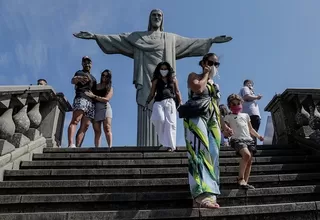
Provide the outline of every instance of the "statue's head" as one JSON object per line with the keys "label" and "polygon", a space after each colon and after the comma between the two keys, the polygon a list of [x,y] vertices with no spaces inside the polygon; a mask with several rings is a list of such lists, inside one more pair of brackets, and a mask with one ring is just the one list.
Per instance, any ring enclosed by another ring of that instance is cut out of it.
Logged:
{"label": "statue's head", "polygon": [[157,30],[163,31],[163,12],[159,9],[153,9],[150,13],[149,18],[148,31]]}

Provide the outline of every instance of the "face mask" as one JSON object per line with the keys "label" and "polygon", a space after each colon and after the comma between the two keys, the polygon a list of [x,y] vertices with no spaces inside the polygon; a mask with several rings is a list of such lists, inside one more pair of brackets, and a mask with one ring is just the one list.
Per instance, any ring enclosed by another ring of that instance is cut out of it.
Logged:
{"label": "face mask", "polygon": [[212,78],[216,76],[218,72],[218,69],[214,66],[212,66],[211,71],[209,77],[210,78]]}
{"label": "face mask", "polygon": [[168,74],[168,70],[160,70],[161,75],[164,77]]}
{"label": "face mask", "polygon": [[236,106],[231,106],[230,109],[231,110],[233,114],[237,114],[241,112],[242,108],[242,105],[238,105]]}

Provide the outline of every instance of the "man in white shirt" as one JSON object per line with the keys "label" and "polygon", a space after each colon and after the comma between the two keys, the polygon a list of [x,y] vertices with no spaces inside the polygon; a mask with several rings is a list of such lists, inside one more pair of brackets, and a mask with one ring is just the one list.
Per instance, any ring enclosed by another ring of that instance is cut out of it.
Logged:
{"label": "man in white shirt", "polygon": [[[259,108],[257,101],[261,99],[263,95],[257,94],[259,95],[255,95],[253,88],[253,84],[254,85],[252,80],[246,79],[243,84],[243,88],[241,88],[239,95],[241,96],[244,101],[243,105],[243,109],[242,111],[243,113],[247,113],[250,117],[251,124],[254,129],[254,130],[258,132],[260,126],[261,118]],[[256,143],[256,138],[254,138],[254,139]]]}

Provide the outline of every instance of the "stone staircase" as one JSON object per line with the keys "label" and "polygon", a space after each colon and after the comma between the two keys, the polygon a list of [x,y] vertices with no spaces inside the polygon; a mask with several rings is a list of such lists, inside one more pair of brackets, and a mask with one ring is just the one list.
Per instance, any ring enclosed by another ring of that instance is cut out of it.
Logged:
{"label": "stone staircase", "polygon": [[273,146],[265,145],[258,147],[258,152],[255,158],[250,183],[254,185],[257,189],[245,191],[237,188],[236,180],[239,158],[230,147],[221,147],[220,163],[221,177],[221,195],[218,199],[221,208],[216,210],[200,209],[194,205],[190,196],[187,175],[187,161],[185,148],[178,148],[177,152],[165,152],[165,148],[115,147],[110,150],[103,148],[98,149],[92,148],[69,149],[45,148],[43,154],[34,154],[33,161],[22,162],[19,170],[5,171],[4,181],[0,183],[0,220],[86,220],[159,219],[201,219],[228,220],[261,219],[320,220],[320,157],[294,146]]}

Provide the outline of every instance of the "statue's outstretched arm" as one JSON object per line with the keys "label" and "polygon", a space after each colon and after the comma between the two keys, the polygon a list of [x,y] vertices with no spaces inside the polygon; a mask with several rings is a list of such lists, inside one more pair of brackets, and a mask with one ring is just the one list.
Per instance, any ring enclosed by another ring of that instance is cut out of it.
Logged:
{"label": "statue's outstretched arm", "polygon": [[96,38],[95,34],[89,32],[83,31],[81,31],[77,33],[72,34],[76,37],[82,39],[96,39]]}
{"label": "statue's outstretched arm", "polygon": [[176,59],[180,59],[182,58],[189,57],[202,56],[209,52],[210,49],[213,43],[224,43],[228,42],[232,40],[232,37],[226,36],[224,35],[213,38],[191,38],[183,37],[178,35],[174,35],[175,37],[176,57]]}
{"label": "statue's outstretched arm", "polygon": [[96,40],[97,43],[102,51],[107,54],[121,54],[131,58],[133,58],[134,49],[130,42],[127,39],[130,34],[126,33],[122,34],[107,35],[95,34],[89,32],[83,31],[81,31],[77,33],[72,34],[76,37],[82,39],[89,39]]}
{"label": "statue's outstretched arm", "polygon": [[225,43],[231,41],[233,38],[231,36],[221,35],[222,36],[218,36],[214,38],[212,38],[212,43]]}

